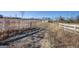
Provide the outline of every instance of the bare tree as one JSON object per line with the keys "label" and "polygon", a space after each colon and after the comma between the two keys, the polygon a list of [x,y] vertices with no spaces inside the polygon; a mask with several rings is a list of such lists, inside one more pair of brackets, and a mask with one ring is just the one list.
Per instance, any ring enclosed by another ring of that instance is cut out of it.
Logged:
{"label": "bare tree", "polygon": [[64,22],[65,20],[65,18],[61,16],[59,18],[59,22]]}
{"label": "bare tree", "polygon": [[75,19],[76,23],[79,23],[79,14],[77,17],[76,15],[76,21]]}
{"label": "bare tree", "polygon": [[22,19],[25,13],[25,11],[20,11],[20,12]]}

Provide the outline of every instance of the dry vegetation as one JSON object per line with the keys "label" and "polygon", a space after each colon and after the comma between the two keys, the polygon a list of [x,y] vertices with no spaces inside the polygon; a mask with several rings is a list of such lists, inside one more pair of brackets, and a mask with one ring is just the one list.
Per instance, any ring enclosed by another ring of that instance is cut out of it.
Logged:
{"label": "dry vegetation", "polygon": [[[43,39],[42,37],[38,42],[34,42],[33,39],[34,38],[29,37],[25,38],[21,41],[22,40],[18,41],[15,41],[17,42],[10,43],[9,47],[19,47],[19,48],[23,47],[21,48],[26,47],[32,47],[30,48],[34,47],[37,48],[35,47],[42,48],[78,48],[79,46],[79,34],[76,34],[65,31],[64,30],[59,28],[59,24],[57,23],[49,23],[45,22],[47,23],[38,22],[33,25],[33,26],[42,28],[46,29],[45,33],[40,35],[43,35]],[[35,39],[37,40],[40,38]],[[18,44],[18,42],[19,42],[19,43]]]}
{"label": "dry vegetation", "polygon": [[[42,28],[45,28],[47,30],[45,34],[44,35],[44,39],[43,37],[40,41],[32,43],[28,43],[32,46],[30,47],[34,47],[47,48],[78,48],[79,46],[79,34],[75,34],[70,32],[64,31],[64,30],[59,28],[58,23],[43,23],[39,22],[39,24],[38,22],[36,26],[38,26]],[[22,47],[29,47],[27,43],[26,45],[25,42],[23,46],[22,44]],[[20,43],[19,45],[21,46]],[[38,37],[37,39],[39,39]],[[28,42],[29,42],[29,41],[28,40]],[[19,47],[19,46],[18,45],[18,47]]]}
{"label": "dry vegetation", "polygon": [[[50,31],[48,32],[49,33],[48,36],[49,36],[48,40],[47,40],[48,42],[44,42],[45,43],[45,45],[50,45],[50,47],[52,47],[52,48],[78,48],[79,47],[79,34],[75,34],[75,33],[68,32],[63,30],[63,29],[61,29],[58,27],[58,23],[47,23],[47,24],[46,23],[45,24],[43,24],[43,27],[44,27],[44,25],[45,25],[45,28],[47,28]],[[48,43],[48,42],[50,42]],[[49,44],[50,43],[50,44]]]}

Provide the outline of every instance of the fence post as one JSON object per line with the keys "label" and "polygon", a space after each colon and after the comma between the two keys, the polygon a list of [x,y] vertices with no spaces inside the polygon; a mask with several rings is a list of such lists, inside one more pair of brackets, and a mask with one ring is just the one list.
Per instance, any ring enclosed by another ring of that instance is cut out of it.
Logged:
{"label": "fence post", "polygon": [[76,25],[74,25],[74,32],[76,32]]}

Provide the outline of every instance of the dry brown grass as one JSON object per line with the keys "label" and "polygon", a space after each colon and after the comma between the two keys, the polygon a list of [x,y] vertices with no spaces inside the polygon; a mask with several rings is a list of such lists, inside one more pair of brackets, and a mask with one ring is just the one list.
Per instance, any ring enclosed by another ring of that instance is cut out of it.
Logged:
{"label": "dry brown grass", "polygon": [[55,48],[78,48],[79,46],[79,34],[76,34],[65,31],[63,29],[59,29],[58,23],[46,23],[42,24],[43,26],[41,27],[44,27],[44,24],[46,26],[45,29],[46,27],[49,31],[49,35],[48,33],[49,37],[48,41],[49,40],[48,42],[50,42],[50,44],[46,42],[45,43],[44,41],[45,45],[50,45],[50,47]]}
{"label": "dry brown grass", "polygon": [[[51,33],[51,35],[53,38],[54,43],[54,47],[61,47],[59,48],[63,47],[61,48],[66,47],[79,47],[79,35],[73,34],[69,32],[64,32],[63,30],[59,30],[59,31]],[[52,39],[51,40],[52,42]]]}
{"label": "dry brown grass", "polygon": [[[79,47],[79,34],[72,33],[62,30],[64,29],[59,29],[58,25],[56,24],[57,25],[54,24],[53,28],[54,26],[52,33],[51,32],[50,37],[52,37],[51,41],[53,38],[54,43],[54,47],[59,48],[57,47],[62,48],[69,48],[73,47],[71,48],[78,47]],[[51,26],[51,25],[50,24],[50,26]]]}
{"label": "dry brown grass", "polygon": [[[29,39],[31,39],[31,38],[28,38],[28,40],[21,41],[18,45],[15,41],[14,45],[10,45],[10,47],[22,47],[23,48],[23,47],[28,47],[28,46],[31,46],[32,48],[33,44],[36,46],[37,45],[40,44],[41,45],[40,48],[50,48],[51,47],[51,48],[78,48],[79,47],[79,34],[70,33],[70,32],[65,31],[62,29],[60,29],[58,23],[41,23],[41,22],[39,22],[36,24],[36,27],[41,27],[41,28],[45,28],[47,30],[46,33],[44,34],[44,38],[40,40],[40,41],[32,44],[31,42],[32,42],[32,40],[29,41]],[[26,39],[26,38],[25,38]],[[16,43],[16,44],[15,44]],[[29,45],[30,44],[30,45]],[[32,45],[32,46],[31,46]]]}

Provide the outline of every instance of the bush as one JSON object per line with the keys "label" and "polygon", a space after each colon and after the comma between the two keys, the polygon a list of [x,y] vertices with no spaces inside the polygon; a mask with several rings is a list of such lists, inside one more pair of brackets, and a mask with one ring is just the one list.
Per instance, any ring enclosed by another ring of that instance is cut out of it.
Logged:
{"label": "bush", "polygon": [[3,15],[0,15],[0,18],[3,18]]}

